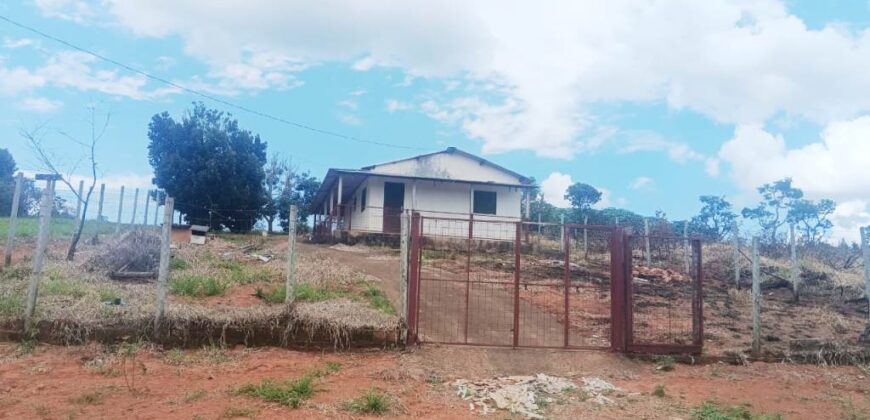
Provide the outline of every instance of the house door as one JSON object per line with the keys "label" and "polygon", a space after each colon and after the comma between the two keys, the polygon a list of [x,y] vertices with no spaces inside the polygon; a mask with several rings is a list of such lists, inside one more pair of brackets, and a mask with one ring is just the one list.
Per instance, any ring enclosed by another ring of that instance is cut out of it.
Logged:
{"label": "house door", "polygon": [[401,215],[403,210],[405,193],[405,187],[403,183],[385,182],[384,187],[383,222],[383,233],[399,233],[401,226]]}

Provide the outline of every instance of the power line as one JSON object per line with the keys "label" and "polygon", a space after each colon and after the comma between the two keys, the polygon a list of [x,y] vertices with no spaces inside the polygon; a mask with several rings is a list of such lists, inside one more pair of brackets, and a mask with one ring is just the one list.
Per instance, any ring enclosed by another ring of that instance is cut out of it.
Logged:
{"label": "power line", "polygon": [[35,28],[11,19],[1,14],[0,19],[10,24],[66,46],[122,68],[133,73],[139,74],[153,80],[200,97],[255,115],[278,122],[313,132],[346,140],[380,146],[411,150],[425,150],[422,148],[364,139],[331,131],[292,121],[225,100],[195,89],[187,87],[123,63],[44,32]]}

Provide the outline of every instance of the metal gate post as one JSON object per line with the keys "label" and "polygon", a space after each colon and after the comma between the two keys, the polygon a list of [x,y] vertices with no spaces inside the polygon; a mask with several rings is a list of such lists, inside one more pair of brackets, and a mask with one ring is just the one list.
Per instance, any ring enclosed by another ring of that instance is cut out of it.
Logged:
{"label": "metal gate post", "polygon": [[520,268],[521,245],[523,224],[521,221],[516,223],[516,231],[514,259],[514,294],[513,341],[513,346],[518,348],[519,330],[519,312],[520,308],[519,295]]}
{"label": "metal gate post", "polygon": [[570,321],[570,305],[569,301],[570,275],[570,237],[566,225],[562,224],[562,245],[564,252],[564,264],[565,268],[564,273],[564,310],[565,314],[564,329],[564,347],[569,347]]}
{"label": "metal gate post", "polygon": [[415,344],[418,340],[418,319],[419,307],[420,269],[422,233],[421,226],[421,217],[419,213],[413,213],[411,221],[411,252],[409,253],[410,265],[410,279],[407,291],[408,312],[407,317],[408,327],[407,344]]}
{"label": "metal gate post", "polygon": [[611,349],[615,352],[625,352],[626,348],[626,321],[625,317],[626,311],[626,294],[625,245],[626,235],[623,229],[619,227],[613,227],[611,237]]}
{"label": "metal gate post", "polygon": [[465,305],[464,337],[464,343],[468,344],[469,315],[470,309],[470,279],[471,261],[473,237],[474,217],[473,213],[469,214],[468,236],[466,270],[466,282]]}
{"label": "metal gate post", "polygon": [[702,249],[700,240],[696,239],[692,241],[693,259],[695,263],[695,273],[693,281],[694,290],[693,297],[693,344],[700,347],[703,345],[703,294],[702,281],[703,277],[702,260]]}

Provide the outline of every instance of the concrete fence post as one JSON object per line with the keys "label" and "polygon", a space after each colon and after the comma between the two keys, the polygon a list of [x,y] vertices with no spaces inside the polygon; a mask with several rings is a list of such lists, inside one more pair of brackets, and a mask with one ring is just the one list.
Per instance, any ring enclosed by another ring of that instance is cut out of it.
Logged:
{"label": "concrete fence post", "polygon": [[100,223],[102,222],[103,208],[105,192],[105,184],[101,182],[99,197],[97,217],[97,222]]}
{"label": "concrete fence post", "polygon": [[117,215],[117,220],[116,225],[115,234],[119,234],[121,227],[121,220],[123,208],[124,189],[125,190],[124,186],[121,186],[119,199],[119,203]]}
{"label": "concrete fence post", "polygon": [[135,224],[138,205],[139,188],[134,189],[134,196],[132,212],[131,221],[130,223],[131,227],[136,225]]}
{"label": "concrete fence post", "polygon": [[867,297],[868,303],[868,319],[870,319],[870,226],[861,229],[861,238],[862,242],[864,266],[865,284],[865,297]]}
{"label": "concrete fence post", "polygon": [[752,239],[752,289],[751,293],[752,309],[752,336],[751,353],[754,358],[760,356],[761,350],[761,299],[760,282],[761,282],[760,273],[759,250],[758,237]]}
{"label": "concrete fence post", "polygon": [[741,264],[739,246],[740,243],[738,226],[736,221],[734,221],[732,227],[732,255],[734,275],[735,286],[738,291],[740,289],[741,271]]}
{"label": "concrete fence post", "polygon": [[297,215],[297,205],[291,205],[289,209],[288,222],[288,238],[287,271],[285,290],[285,301],[286,305],[291,305],[295,299],[295,292],[296,278],[295,273],[296,263]]}
{"label": "concrete fence post", "polygon": [[20,201],[20,197],[23,185],[23,173],[19,172],[16,177],[15,187],[13,197],[8,227],[7,238],[5,247],[4,266],[8,267],[11,263],[12,255],[15,243],[15,238],[18,210]]}
{"label": "concrete fence post", "polygon": [[789,223],[789,230],[790,254],[790,280],[792,284],[793,294],[795,302],[800,301],[799,287],[800,289],[800,269],[798,264],[796,246],[795,228],[793,223]]}
{"label": "concrete fence post", "polygon": [[81,218],[81,214],[83,202],[83,197],[84,179],[79,181],[78,189],[76,211],[76,220],[79,220]]}
{"label": "concrete fence post", "polygon": [[50,235],[50,225],[52,213],[54,206],[55,180],[48,180],[46,187],[43,191],[42,200],[40,207],[40,212],[39,229],[36,248],[32,263],[32,271],[28,291],[24,321],[24,331],[26,334],[31,332],[33,318],[35,311],[38,293],[38,287],[41,280],[42,272],[46,250]]}
{"label": "concrete fence post", "polygon": [[399,313],[402,320],[406,325],[408,318],[408,297],[407,297],[410,251],[410,216],[404,211],[401,216],[400,241],[400,295],[401,307]]}
{"label": "concrete fence post", "polygon": [[161,324],[165,314],[165,304],[169,278],[169,268],[171,255],[170,251],[172,219],[174,203],[174,199],[167,196],[164,207],[164,222],[162,228],[158,274],[157,291],[156,295],[157,305],[154,324],[154,338],[159,337]]}
{"label": "concrete fence post", "polygon": [[584,260],[589,258],[588,257],[588,229],[585,227],[588,226],[588,215],[584,216],[584,220],[583,239],[583,248]]}
{"label": "concrete fence post", "polygon": [[158,217],[160,208],[160,204],[158,200],[159,194],[159,190],[155,190],[155,195],[154,199],[155,203],[155,210],[153,219],[153,223],[156,227],[158,224]]}
{"label": "concrete fence post", "polygon": [[650,238],[650,232],[649,223],[648,219],[644,218],[644,237],[645,255],[646,265],[651,267],[652,263],[651,255]]}
{"label": "concrete fence post", "polygon": [[143,226],[147,226],[148,222],[149,209],[150,205],[150,190],[146,190],[145,197],[145,204],[143,220],[142,224]]}

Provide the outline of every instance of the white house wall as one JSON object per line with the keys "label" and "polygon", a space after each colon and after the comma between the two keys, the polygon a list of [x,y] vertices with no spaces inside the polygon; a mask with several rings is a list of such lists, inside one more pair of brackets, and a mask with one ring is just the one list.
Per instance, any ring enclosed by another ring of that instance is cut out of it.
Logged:
{"label": "white house wall", "polygon": [[446,179],[471,181],[484,183],[488,182],[508,184],[517,184],[522,182],[518,177],[503,170],[481,162],[459,153],[442,152],[436,154],[374,166],[370,171],[376,173],[418,177],[441,178]]}

